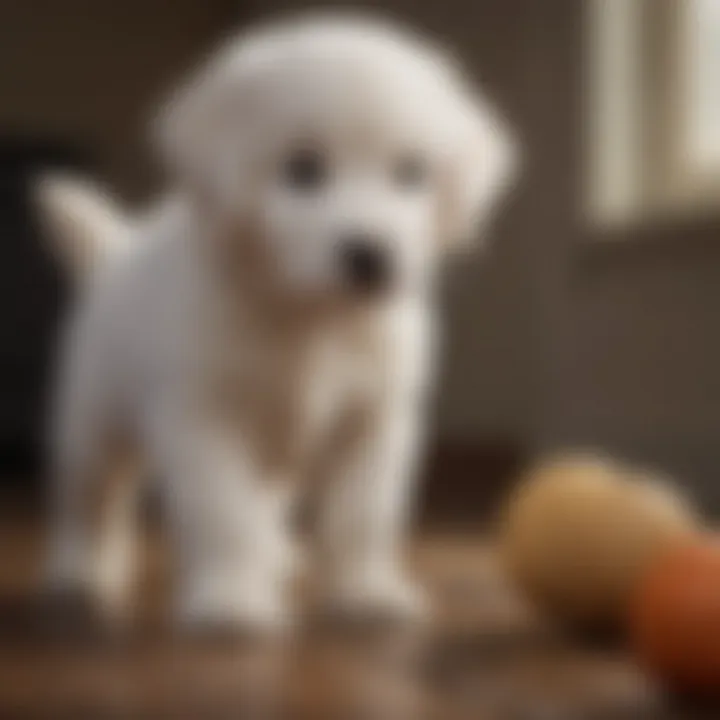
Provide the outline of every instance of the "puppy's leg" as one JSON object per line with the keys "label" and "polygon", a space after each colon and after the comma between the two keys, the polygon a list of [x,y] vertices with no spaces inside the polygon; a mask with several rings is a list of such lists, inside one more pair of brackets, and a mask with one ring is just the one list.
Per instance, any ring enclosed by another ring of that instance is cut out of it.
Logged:
{"label": "puppy's leg", "polygon": [[338,475],[331,479],[321,516],[321,542],[324,601],[331,609],[359,615],[406,618],[420,618],[425,614],[426,604],[422,593],[404,574],[401,561],[402,546],[412,501],[412,481],[418,442],[419,419],[413,401],[402,397],[388,397],[372,409],[357,427],[342,457]]}
{"label": "puppy's leg", "polygon": [[74,597],[90,604],[106,619],[117,621],[125,615],[133,583],[136,541],[136,521],[140,474],[135,449],[108,432],[105,425],[87,423],[83,431],[71,439],[68,435],[60,447],[55,469],[48,563],[48,588],[54,597]]}
{"label": "puppy's leg", "polygon": [[136,449],[124,443],[117,443],[109,451],[101,483],[104,491],[99,510],[97,544],[92,567],[95,592],[106,612],[115,618],[121,618],[126,614],[136,580],[139,508],[141,492],[142,469]]}
{"label": "puppy's leg", "polygon": [[239,444],[209,431],[200,423],[184,423],[184,428],[173,422],[165,428],[162,453],[173,548],[176,552],[178,580],[177,611],[183,624],[200,628],[235,628],[243,630],[273,630],[283,627],[289,620],[283,592],[288,573],[286,509],[281,490],[260,477],[248,454]]}

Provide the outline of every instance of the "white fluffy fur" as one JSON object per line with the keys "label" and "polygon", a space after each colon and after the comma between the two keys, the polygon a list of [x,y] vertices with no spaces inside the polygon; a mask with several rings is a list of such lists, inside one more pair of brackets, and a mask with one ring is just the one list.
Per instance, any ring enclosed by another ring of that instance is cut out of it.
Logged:
{"label": "white fluffy fur", "polygon": [[[158,479],[166,503],[176,561],[178,613],[183,620],[279,626],[290,618],[284,586],[295,559],[288,515],[310,472],[324,476],[317,567],[323,599],[342,609],[363,612],[417,613],[424,603],[404,573],[399,556],[412,494],[411,488],[433,358],[432,277],[440,255],[486,219],[509,180],[515,154],[504,127],[479,96],[471,93],[452,63],[420,40],[379,23],[320,18],[267,27],[232,42],[171,99],[157,125],[161,148],[170,172],[172,190],[148,216],[117,225],[116,214],[81,188],[58,181],[45,187],[46,211],[69,247],[95,245],[102,258],[89,276],[67,330],[61,361],[54,431],[56,494],[51,570],[55,583],[90,582],[109,607],[119,607],[129,587],[133,563],[127,500],[139,457]],[[391,292],[371,301],[352,295],[337,269],[337,245],[344,232],[375,232],[398,268]],[[312,197],[294,191],[278,179],[283,160],[298,142],[319,146],[333,169],[327,185]],[[414,191],[394,187],[390,169],[397,156],[417,151],[431,169],[429,182]]]}

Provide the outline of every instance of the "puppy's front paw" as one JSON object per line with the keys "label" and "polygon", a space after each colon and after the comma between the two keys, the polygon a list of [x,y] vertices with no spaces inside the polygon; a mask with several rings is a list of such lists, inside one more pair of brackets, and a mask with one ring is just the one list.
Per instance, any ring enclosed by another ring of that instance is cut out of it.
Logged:
{"label": "puppy's front paw", "polygon": [[291,628],[293,618],[279,591],[258,582],[249,582],[240,584],[228,580],[209,582],[197,582],[181,594],[178,609],[178,619],[181,626],[191,632],[206,633],[214,635],[238,635],[275,634],[285,632]]}
{"label": "puppy's front paw", "polygon": [[411,581],[397,574],[363,575],[357,574],[335,583],[323,593],[320,606],[332,616],[360,622],[420,623],[428,620],[431,614],[430,604],[425,592]]}

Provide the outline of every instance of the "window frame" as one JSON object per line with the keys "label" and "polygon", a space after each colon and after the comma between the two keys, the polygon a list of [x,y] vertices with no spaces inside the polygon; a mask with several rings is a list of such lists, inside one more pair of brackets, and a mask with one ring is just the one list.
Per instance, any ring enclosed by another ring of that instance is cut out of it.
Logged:
{"label": "window frame", "polygon": [[692,162],[689,150],[692,127],[690,110],[691,94],[687,47],[692,19],[690,0],[591,0],[587,19],[588,73],[586,81],[589,92],[585,93],[587,163],[589,168],[586,209],[591,221],[604,226],[648,221],[660,218],[720,212],[720,163],[712,168]]}

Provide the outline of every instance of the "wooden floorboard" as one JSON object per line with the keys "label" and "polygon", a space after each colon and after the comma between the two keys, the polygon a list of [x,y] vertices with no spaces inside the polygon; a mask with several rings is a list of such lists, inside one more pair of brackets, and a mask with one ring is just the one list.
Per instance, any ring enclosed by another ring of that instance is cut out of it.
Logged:
{"label": "wooden floorboard", "polygon": [[470,535],[430,534],[415,541],[412,556],[414,567],[437,601],[439,611],[435,624],[423,631],[339,627],[307,620],[292,640],[271,642],[237,638],[177,636],[166,623],[167,578],[163,550],[153,542],[136,623],[123,635],[111,637],[92,632],[52,633],[37,604],[36,581],[42,534],[37,520],[12,515],[3,521],[0,554],[0,718],[285,718],[303,720],[405,719],[592,720],[689,720],[720,717],[717,711],[670,703],[632,664],[622,649],[610,646],[590,646],[551,630],[508,589],[485,539]]}

